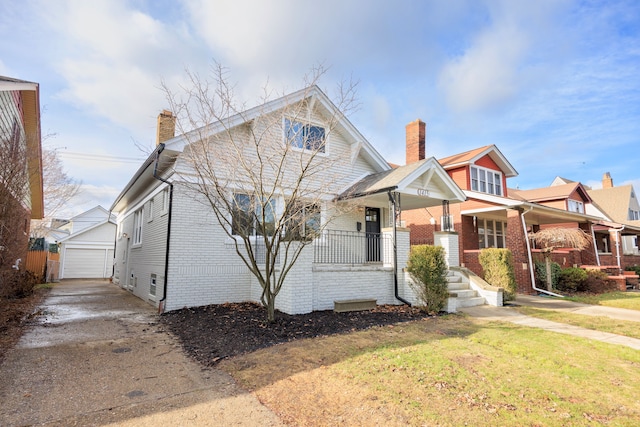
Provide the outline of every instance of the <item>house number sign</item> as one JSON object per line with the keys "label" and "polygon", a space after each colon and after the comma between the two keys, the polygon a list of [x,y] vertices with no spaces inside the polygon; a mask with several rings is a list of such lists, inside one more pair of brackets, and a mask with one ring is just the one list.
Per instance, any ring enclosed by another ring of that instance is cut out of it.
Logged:
{"label": "house number sign", "polygon": [[425,196],[428,197],[429,195],[429,190],[425,189],[417,189],[417,195],[421,196]]}

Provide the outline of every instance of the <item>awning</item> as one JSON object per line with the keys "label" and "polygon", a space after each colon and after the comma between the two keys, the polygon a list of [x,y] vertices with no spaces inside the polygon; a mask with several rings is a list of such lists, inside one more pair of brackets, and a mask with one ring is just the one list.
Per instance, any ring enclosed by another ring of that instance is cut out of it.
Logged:
{"label": "awning", "polygon": [[444,199],[452,203],[462,202],[467,199],[464,193],[434,158],[429,158],[414,163],[378,173],[369,175],[354,184],[340,194],[335,200],[344,202],[351,201],[371,207],[386,207],[389,203],[388,192],[397,193],[401,210],[408,210],[441,205]]}

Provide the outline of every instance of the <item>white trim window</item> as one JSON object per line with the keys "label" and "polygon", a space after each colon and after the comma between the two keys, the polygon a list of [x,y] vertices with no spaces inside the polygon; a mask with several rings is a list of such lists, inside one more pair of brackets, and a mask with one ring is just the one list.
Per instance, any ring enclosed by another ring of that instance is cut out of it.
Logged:
{"label": "white trim window", "polygon": [[[232,234],[238,236],[265,235],[263,234],[272,235],[275,228],[275,223],[276,203],[274,199],[264,203],[258,203],[255,197],[250,195],[239,193],[233,193],[232,220]],[[264,221],[262,223],[263,211],[264,206]]]}
{"label": "white trim window", "polygon": [[149,295],[154,297],[156,296],[157,288],[157,275],[154,273],[152,273],[150,279]]}
{"label": "white trim window", "polygon": [[289,145],[295,148],[323,153],[325,153],[326,145],[326,137],[324,127],[309,124],[305,124],[285,118],[284,121],[284,128],[285,144]]}
{"label": "white trim window", "polygon": [[475,166],[470,166],[471,180],[471,190],[494,195],[501,196],[503,195],[502,182],[502,173],[486,168]]}
{"label": "white trim window", "polygon": [[143,213],[143,208],[139,208],[134,214],[134,221],[133,238],[133,242],[132,240],[133,245],[142,245],[142,235]]}
{"label": "white trim window", "polygon": [[629,209],[629,213],[628,218],[630,220],[640,220],[640,211],[631,209]]}
{"label": "white trim window", "polygon": [[154,217],[154,198],[150,199],[148,203],[148,207],[147,222],[152,222]]}
{"label": "white trim window", "polygon": [[503,222],[499,221],[483,219],[478,218],[477,221],[479,245],[479,249],[490,248],[506,248],[506,230],[507,224]]}
{"label": "white trim window", "polygon": [[567,202],[568,207],[568,211],[573,212],[581,213],[584,214],[585,212],[584,207],[584,203],[581,201],[574,200],[572,199],[568,199]]}
{"label": "white trim window", "polygon": [[162,191],[161,196],[162,200],[161,198],[162,203],[161,212],[162,215],[167,214],[169,209],[169,190],[170,189],[166,188]]}
{"label": "white trim window", "polygon": [[311,240],[319,235],[321,227],[321,207],[317,204],[312,203],[306,204],[300,201],[294,201],[289,208],[290,214],[285,218],[286,224],[285,238],[293,240]]}

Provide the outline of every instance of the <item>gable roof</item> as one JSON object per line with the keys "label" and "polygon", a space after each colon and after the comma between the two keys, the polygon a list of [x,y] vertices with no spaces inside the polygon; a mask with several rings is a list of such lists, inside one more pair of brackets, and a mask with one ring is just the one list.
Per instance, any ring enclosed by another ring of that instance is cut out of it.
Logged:
{"label": "gable roof", "polygon": [[319,102],[325,109],[338,118],[338,127],[358,143],[357,154],[361,154],[377,171],[383,171],[392,168],[383,157],[355,127],[318,86],[313,85],[233,115],[225,119],[175,137],[165,142],[167,149],[180,152],[192,141],[207,137],[250,121],[260,116],[283,109],[288,106],[310,99],[317,103]]}
{"label": "gable roof", "polygon": [[497,165],[506,177],[513,177],[519,175],[515,169],[506,158],[494,144],[492,144],[440,159],[438,161],[445,169],[449,169],[466,165],[473,164],[483,157],[488,155]]}
{"label": "gable roof", "polygon": [[640,225],[640,221],[632,221],[628,219],[631,198],[635,193],[632,185],[629,184],[594,190],[587,191],[591,197],[604,212],[610,216],[612,220],[623,224]]}
{"label": "gable roof", "polygon": [[587,191],[581,183],[577,182],[564,184],[528,190],[513,189],[509,189],[509,195],[514,198],[525,201],[537,202],[568,199],[570,195],[576,191],[580,194],[585,202],[589,204],[592,200]]}
{"label": "gable roof", "polygon": [[[435,158],[428,158],[389,170],[369,175],[360,180],[340,194],[336,200],[346,200],[381,195],[377,200],[385,201],[387,197],[384,193],[391,192],[400,192],[402,208],[406,210],[436,205],[445,200],[460,202],[466,200],[466,196]],[[426,191],[420,193],[418,189]]]}
{"label": "gable roof", "polygon": [[572,180],[558,176],[556,176],[550,185],[550,186],[554,186],[568,184],[576,182]]}

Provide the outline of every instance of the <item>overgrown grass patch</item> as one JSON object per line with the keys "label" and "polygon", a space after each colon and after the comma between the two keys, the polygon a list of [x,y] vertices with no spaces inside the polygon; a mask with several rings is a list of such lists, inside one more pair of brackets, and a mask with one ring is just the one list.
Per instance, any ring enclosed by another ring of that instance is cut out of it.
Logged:
{"label": "overgrown grass patch", "polygon": [[618,320],[603,316],[594,316],[571,313],[564,311],[540,309],[526,306],[523,306],[514,308],[519,312],[523,314],[556,322],[563,323],[598,331],[612,333],[629,337],[640,339],[640,323],[631,321]]}
{"label": "overgrown grass patch", "polygon": [[640,292],[627,292],[615,291],[613,292],[608,292],[600,294],[578,294],[567,297],[568,300],[587,304],[608,306],[613,307],[637,310],[640,310]]}
{"label": "overgrown grass patch", "polygon": [[627,348],[500,322],[489,322],[453,315],[347,334],[299,341],[273,347],[222,362],[221,366],[252,391],[286,421],[298,425],[474,425],[478,426],[565,425],[640,425],[640,403],[638,397],[640,378],[640,352]]}

